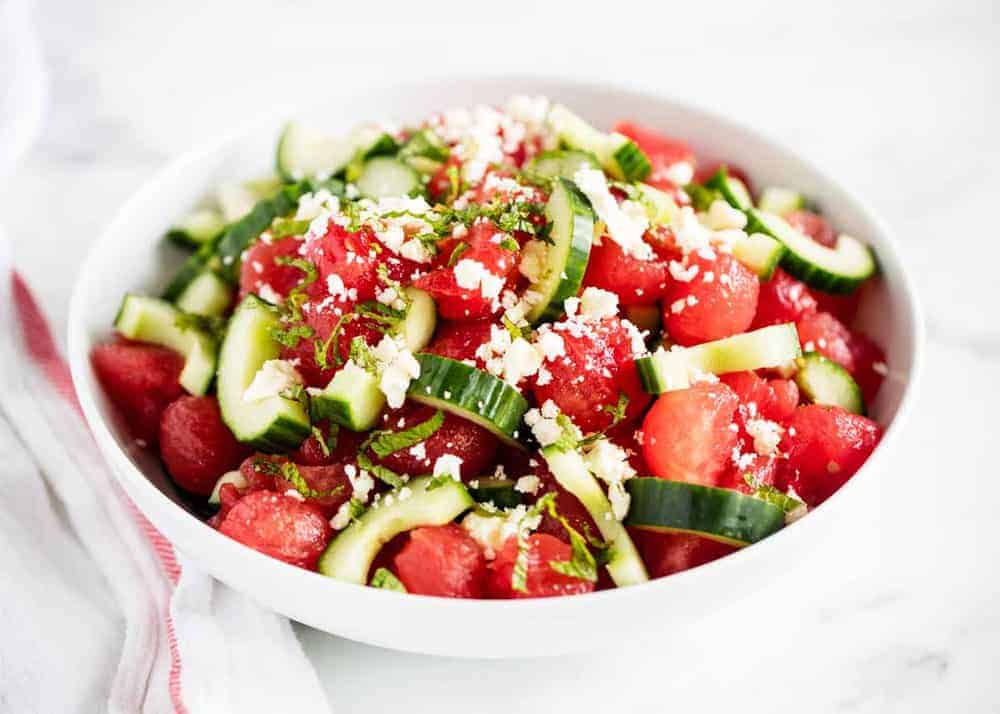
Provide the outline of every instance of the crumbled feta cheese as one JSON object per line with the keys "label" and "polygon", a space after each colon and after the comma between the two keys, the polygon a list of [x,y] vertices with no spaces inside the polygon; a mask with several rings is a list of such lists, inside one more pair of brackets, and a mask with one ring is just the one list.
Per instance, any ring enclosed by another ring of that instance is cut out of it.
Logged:
{"label": "crumbled feta cheese", "polygon": [[643,235],[649,226],[648,216],[644,207],[637,202],[625,201],[620,206],[610,191],[603,171],[596,169],[582,168],[575,172],[573,180],[590,201],[599,218],[603,221],[611,238],[621,247],[624,253],[640,260],[651,260],[654,256],[652,249],[643,239]]}
{"label": "crumbled feta cheese", "polygon": [[618,296],[611,292],[595,287],[587,287],[584,291],[581,298],[581,318],[597,320],[618,315]]}
{"label": "crumbled feta cheese", "polygon": [[668,267],[671,277],[678,282],[690,282],[699,273],[699,267],[696,263],[686,266],[682,263],[675,260],[670,260]]}
{"label": "crumbled feta cheese", "polygon": [[877,361],[872,363],[872,370],[877,374],[884,377],[888,375],[888,367],[886,363],[881,361]]}
{"label": "crumbled feta cheese", "polygon": [[300,373],[286,360],[266,360],[242,395],[243,402],[254,402],[278,396],[284,392],[304,383]]}
{"label": "crumbled feta cheese", "polygon": [[688,162],[677,162],[668,167],[664,172],[664,177],[676,186],[683,187],[690,183],[694,177],[694,166]]}
{"label": "crumbled feta cheese", "polygon": [[686,254],[710,247],[711,231],[701,223],[693,209],[689,205],[680,208],[675,221],[671,224],[678,247]]}
{"label": "crumbled feta cheese", "polygon": [[778,447],[785,429],[775,422],[764,419],[748,419],[746,423],[746,431],[754,440],[753,445],[757,454],[764,456],[776,456],[778,452]]}
{"label": "crumbled feta cheese", "polygon": [[274,305],[281,305],[285,299],[280,294],[275,291],[273,287],[269,284],[264,283],[259,286],[256,292],[260,298]]}
{"label": "crumbled feta cheese", "polygon": [[544,326],[537,332],[536,343],[546,360],[551,361],[566,355],[565,348],[565,342],[561,335]]}
{"label": "crumbled feta cheese", "polygon": [[524,378],[536,374],[538,369],[542,364],[543,356],[527,341],[519,337],[513,341],[503,356],[503,379],[515,387]]}
{"label": "crumbled feta cheese", "polygon": [[527,475],[519,478],[516,482],[514,487],[517,492],[534,495],[536,494],[541,484],[539,477],[534,475]]}
{"label": "crumbled feta cheese", "polygon": [[460,259],[453,269],[456,281],[459,287],[469,290],[479,289],[482,297],[492,300],[498,298],[503,287],[504,279],[500,276],[493,274],[480,262],[470,259]]}
{"label": "crumbled feta cheese", "polygon": [[341,504],[336,513],[330,520],[330,525],[333,530],[338,531],[342,530],[350,524],[351,516],[351,505],[350,500]]}
{"label": "crumbled feta cheese", "polygon": [[410,350],[399,341],[386,334],[373,350],[373,354],[379,366],[379,387],[385,396],[389,406],[394,409],[398,408],[402,405],[411,381],[420,376],[420,366]]}
{"label": "crumbled feta cheese", "polygon": [[352,487],[352,496],[361,502],[366,503],[371,492],[374,487],[374,479],[367,471],[359,469],[354,464],[346,464],[344,468],[349,481]]}
{"label": "crumbled feta cheese", "polygon": [[446,475],[457,481],[461,481],[461,473],[460,469],[463,459],[452,454],[444,454],[437,458],[434,464],[432,473],[434,477]]}
{"label": "crumbled feta cheese", "polygon": [[425,442],[422,441],[409,448],[409,454],[418,460],[423,461],[427,459]]}
{"label": "crumbled feta cheese", "polygon": [[562,434],[562,427],[555,421],[560,411],[551,399],[545,402],[541,409],[535,408],[529,410],[525,415],[524,420],[541,446],[546,447],[558,441]]}

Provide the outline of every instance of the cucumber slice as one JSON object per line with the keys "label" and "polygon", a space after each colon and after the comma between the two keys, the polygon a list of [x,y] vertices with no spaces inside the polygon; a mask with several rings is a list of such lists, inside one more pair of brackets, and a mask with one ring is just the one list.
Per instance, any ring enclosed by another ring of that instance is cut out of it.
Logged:
{"label": "cucumber slice", "polygon": [[287,181],[297,181],[307,178],[325,179],[340,172],[359,155],[364,158],[385,150],[385,139],[389,139],[395,149],[395,142],[382,131],[374,127],[359,127],[346,136],[331,136],[320,133],[297,122],[290,122],[284,128],[279,139],[276,155],[276,165],[279,175]]}
{"label": "cucumber slice", "polygon": [[795,376],[796,383],[804,395],[813,403],[827,405],[839,406],[852,413],[864,415],[866,411],[862,391],[848,371],[840,365],[815,352],[808,352],[795,360],[798,370]]}
{"label": "cucumber slice", "polygon": [[219,210],[209,208],[194,210],[169,229],[166,238],[183,247],[196,249],[214,239],[222,233],[227,223]]}
{"label": "cucumber slice", "polygon": [[716,191],[733,207],[745,211],[753,207],[752,199],[745,185],[738,178],[729,176],[725,166],[721,166],[711,177],[704,182],[704,186]]}
{"label": "cucumber slice", "polygon": [[435,302],[429,293],[414,287],[408,287],[403,289],[409,301],[409,307],[400,327],[401,335],[406,346],[411,352],[416,353],[430,343],[437,325],[437,316]]}
{"label": "cucumber slice", "polygon": [[691,378],[696,372],[717,374],[776,367],[788,363],[801,355],[801,349],[796,328],[793,322],[771,326],[686,348],[671,350],[659,349],[651,355],[635,360],[643,387],[649,393],[656,394],[689,387]]}
{"label": "cucumber slice", "polygon": [[632,500],[625,523],[630,526],[660,532],[693,534],[735,546],[743,546],[757,542],[778,531],[785,525],[785,514],[781,508],[761,499],[731,490],[656,478],[644,477],[627,480],[626,485]]}
{"label": "cucumber slice", "polygon": [[780,262],[786,251],[784,245],[776,239],[763,233],[753,233],[737,241],[733,246],[733,256],[741,263],[752,270],[764,283],[772,278],[774,270]]}
{"label": "cucumber slice", "polygon": [[616,133],[604,134],[562,105],[557,104],[551,108],[548,120],[562,142],[570,148],[590,153],[596,156],[602,167],[615,178],[629,182],[642,181],[651,173],[651,165],[649,159],[630,138]]}
{"label": "cucumber slice", "polygon": [[221,261],[223,276],[232,282],[237,282],[242,253],[266,230],[270,227],[274,219],[292,213],[297,207],[300,199],[303,195],[325,189],[334,195],[342,195],[344,190],[344,182],[334,179],[323,181],[304,180],[294,184],[286,185],[272,197],[258,201],[247,215],[231,225],[218,240],[217,252]]}
{"label": "cucumber slice", "polygon": [[218,351],[218,342],[212,334],[192,324],[184,324],[185,314],[167,301],[156,298],[127,294],[124,298],[114,323],[115,330],[128,339],[164,346],[182,354],[186,358],[179,380],[180,384],[192,395],[202,395],[207,392],[214,376]]}
{"label": "cucumber slice", "polygon": [[462,483],[450,479],[429,489],[430,476],[410,480],[404,488],[409,489],[407,498],[401,497],[402,489],[384,497],[380,503],[368,509],[334,538],[318,561],[318,570],[321,574],[340,580],[363,585],[368,582],[368,572],[375,557],[385,544],[398,534],[422,526],[435,526],[449,523],[475,504]]}
{"label": "cucumber slice", "polygon": [[278,452],[295,449],[311,432],[311,424],[305,408],[299,401],[277,395],[256,401],[245,401],[242,396],[265,362],[279,357],[281,345],[272,338],[272,330],[280,326],[279,316],[274,307],[254,295],[247,295],[239,305],[230,321],[220,354],[217,384],[217,395],[223,420],[239,441],[250,444],[261,451]]}
{"label": "cucumber slice", "polygon": [[233,301],[234,292],[230,285],[213,271],[206,268],[198,276],[194,278],[178,296],[175,303],[180,310],[193,314],[212,317],[224,315]]}
{"label": "cucumber slice", "polygon": [[748,220],[747,233],[758,232],[765,233],[782,242],[787,250],[780,262],[787,272],[812,287],[829,293],[849,293],[874,274],[877,268],[874,256],[870,248],[851,236],[841,234],[838,238],[836,247],[832,249],[820,244],[793,228],[782,217],[762,211],[752,209],[747,212]]}
{"label": "cucumber slice", "polygon": [[482,426],[493,433],[506,443],[519,448],[524,448],[517,440],[522,418],[530,405],[518,390],[489,373],[459,361],[426,353],[414,355],[420,364],[420,376],[411,382],[407,397],[414,400],[460,416]]}
{"label": "cucumber slice", "polygon": [[564,313],[563,304],[566,299],[576,296],[582,283],[588,264],[596,219],[588,199],[567,179],[559,177],[554,180],[553,189],[545,209],[547,219],[552,226],[550,237],[553,244],[545,246],[545,268],[539,280],[529,288],[541,297],[531,308],[525,317],[532,323],[557,319]]}
{"label": "cucumber slice", "polygon": [[281,189],[282,183],[277,177],[265,177],[236,184],[222,184],[216,192],[216,199],[219,206],[222,219],[227,223],[232,223],[241,219],[247,215],[259,201],[272,197]]}
{"label": "cucumber slice", "polygon": [[673,197],[669,194],[647,184],[638,184],[636,188],[638,193],[638,200],[647,208],[647,214],[652,225],[666,225],[672,223],[679,213],[679,209]]}
{"label": "cucumber slice", "polygon": [[590,514],[602,537],[611,547],[611,558],[606,565],[609,575],[618,587],[645,582],[649,579],[644,563],[622,522],[616,519],[604,490],[589,470],[583,458],[577,450],[563,450],[550,446],[541,451],[556,481],[579,500]]}
{"label": "cucumber slice", "polygon": [[422,183],[419,173],[408,164],[394,158],[384,156],[380,156],[365,161],[357,178],[355,184],[362,196],[374,199],[386,197],[407,196],[422,192]]}
{"label": "cucumber slice", "polygon": [[551,179],[560,177],[571,180],[577,171],[582,168],[599,169],[600,165],[596,156],[586,151],[570,150],[551,150],[543,153],[534,158],[524,170],[529,174]]}
{"label": "cucumber slice", "polygon": [[758,204],[760,210],[780,216],[784,216],[793,211],[806,208],[807,204],[804,195],[794,190],[780,187],[767,187],[761,193]]}
{"label": "cucumber slice", "polygon": [[386,399],[379,387],[378,377],[349,361],[335,375],[323,390],[309,388],[311,416],[314,423],[326,418],[355,432],[366,431],[374,427],[386,403]]}
{"label": "cucumber slice", "polygon": [[[314,422],[324,419],[329,419],[353,431],[365,431],[374,427],[386,403],[385,397],[379,387],[379,378],[349,361],[332,379],[323,390],[309,388],[311,415]],[[411,302],[400,328],[405,345],[412,352],[417,352],[430,342],[436,326],[436,310],[434,302],[428,293],[408,286],[404,291]]]}
{"label": "cucumber slice", "polygon": [[478,503],[491,503],[499,509],[513,508],[521,504],[522,500],[521,494],[515,490],[515,481],[509,479],[487,478],[479,478],[474,488],[470,483],[468,490],[473,499]]}

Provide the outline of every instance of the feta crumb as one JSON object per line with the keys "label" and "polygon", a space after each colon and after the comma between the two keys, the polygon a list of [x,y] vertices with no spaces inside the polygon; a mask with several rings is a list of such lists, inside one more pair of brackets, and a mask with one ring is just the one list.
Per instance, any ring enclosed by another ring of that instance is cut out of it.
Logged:
{"label": "feta crumb", "polygon": [[536,494],[541,484],[539,477],[534,475],[527,475],[519,478],[516,482],[514,487],[517,492],[534,495]]}
{"label": "feta crumb", "polygon": [[778,446],[785,429],[775,422],[764,419],[748,419],[746,423],[746,431],[754,440],[754,448],[757,454],[764,456],[776,456],[778,452]]}
{"label": "feta crumb", "polygon": [[449,476],[456,481],[461,481],[461,473],[460,469],[463,459],[452,454],[444,454],[436,459],[432,472],[434,477],[445,475]]}
{"label": "feta crumb", "polygon": [[284,493],[284,495],[292,498],[299,501],[305,501],[305,497],[297,490],[293,488],[287,489]]}
{"label": "feta crumb", "polygon": [[330,525],[333,530],[338,531],[342,530],[350,524],[351,516],[351,506],[350,501],[345,501],[338,509],[335,515],[330,520]]}
{"label": "feta crumb", "polygon": [[503,278],[492,273],[480,262],[470,259],[460,259],[453,269],[456,281],[459,287],[469,290],[479,289],[482,296],[487,299],[494,299],[498,298],[503,287],[504,282]]}
{"label": "feta crumb", "polygon": [[410,350],[399,341],[386,334],[373,350],[373,354],[379,366],[379,387],[385,396],[388,404],[391,408],[396,409],[402,406],[411,381],[420,376],[420,366]]}
{"label": "feta crumb", "polygon": [[746,226],[747,218],[744,212],[731,206],[727,201],[720,199],[716,199],[712,203],[705,215],[705,221],[707,226],[712,230],[717,231],[731,229],[742,229]]}
{"label": "feta crumb", "polygon": [[624,201],[620,206],[610,191],[604,173],[600,169],[581,168],[574,173],[573,180],[590,201],[599,218],[603,221],[611,238],[621,247],[624,253],[640,260],[651,260],[654,256],[652,249],[642,238],[649,224],[645,207],[635,201]]}
{"label": "feta crumb", "polygon": [[581,317],[588,319],[597,320],[618,315],[618,296],[608,291],[594,287],[587,287],[583,292],[581,300]]}
{"label": "feta crumb", "polygon": [[279,396],[284,392],[302,384],[303,379],[300,373],[286,360],[266,360],[242,395],[243,402],[256,402],[269,398]]}

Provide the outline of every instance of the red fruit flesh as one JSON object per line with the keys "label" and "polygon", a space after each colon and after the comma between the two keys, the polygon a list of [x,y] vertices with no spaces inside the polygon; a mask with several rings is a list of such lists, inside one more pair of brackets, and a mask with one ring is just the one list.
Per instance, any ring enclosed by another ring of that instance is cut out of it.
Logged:
{"label": "red fruit flesh", "polygon": [[865,335],[857,332],[852,332],[848,345],[851,352],[854,366],[853,375],[862,391],[866,404],[870,404],[875,399],[885,377],[886,373],[886,359],[884,351],[875,343]]}
{"label": "red fruit flesh", "polygon": [[804,352],[814,351],[841,365],[850,372],[854,372],[854,358],[850,348],[850,344],[852,337],[850,331],[839,321],[828,313],[819,312],[804,316],[796,325],[801,345]]}
{"label": "red fruit flesh", "polygon": [[707,384],[701,383],[684,390],[671,391],[660,396],[647,414],[642,427],[643,455],[654,476],[704,485],[715,485],[726,468],[738,435],[730,429],[738,403],[737,395],[725,384]]}
{"label": "red fruit flesh", "polygon": [[423,527],[412,530],[405,544],[393,560],[397,576],[410,593],[443,597],[464,598],[478,598],[483,596],[486,567],[486,561],[481,548],[461,526],[453,523],[442,526]]}
{"label": "red fruit flesh", "polygon": [[671,281],[668,285],[664,300],[664,326],[672,340],[683,345],[692,345],[723,338],[746,331],[752,322],[756,313],[760,283],[756,275],[747,268],[727,254],[719,253],[714,261],[693,253],[689,258],[690,264],[699,266],[699,272],[689,282]]}
{"label": "red fruit flesh", "polygon": [[185,363],[181,355],[171,350],[151,345],[123,341],[95,346],[91,353],[91,360],[97,376],[110,400],[121,413],[130,430],[138,438],[154,444],[158,436],[161,414],[168,404],[183,394],[184,390],[177,381]]}
{"label": "red fruit flesh", "polygon": [[608,409],[617,405],[621,393],[628,398],[626,420],[632,420],[642,413],[650,398],[641,386],[635,366],[630,337],[618,318],[607,318],[598,322],[587,323],[588,328],[581,331],[565,322],[557,323],[553,328],[563,339],[565,355],[545,362],[544,367],[551,375],[551,380],[533,385],[533,392],[538,405],[550,399],[586,433],[604,429],[612,423],[613,416]]}
{"label": "red fruit flesh", "polygon": [[298,252],[303,243],[301,238],[289,236],[272,242],[258,240],[247,251],[242,263],[240,275],[240,298],[250,293],[259,294],[263,290],[266,296],[269,290],[285,298],[302,279],[305,273],[292,265],[279,263],[280,258],[298,258]]}
{"label": "red fruit flesh", "polygon": [[659,260],[640,260],[625,254],[621,247],[607,236],[604,236],[600,245],[593,245],[583,285],[597,287],[615,293],[619,298],[619,305],[654,305],[664,293],[667,280],[667,262]]}
{"label": "red fruit flesh", "polygon": [[677,186],[670,178],[670,168],[679,163],[688,163],[694,168],[696,162],[693,152],[687,142],[670,137],[658,131],[633,122],[623,121],[616,124],[613,130],[632,139],[650,160],[652,171],[645,181],[653,186],[669,191]]}
{"label": "red fruit flesh", "polygon": [[817,312],[817,300],[805,285],[778,268],[769,281],[761,284],[758,298],[757,311],[751,326],[757,328],[781,323],[796,322],[805,316]]}
{"label": "red fruit flesh", "polygon": [[255,491],[244,496],[228,511],[218,528],[221,533],[260,552],[293,565],[312,570],[331,538],[332,530],[327,518],[315,507],[288,495],[266,491]]}
{"label": "red fruit flesh", "polygon": [[550,535],[542,533],[535,533],[527,537],[528,547],[525,592],[514,589],[512,579],[518,552],[517,538],[509,538],[488,568],[487,586],[491,595],[498,598],[513,599],[570,595],[592,592],[595,588],[594,583],[558,573],[550,567],[552,562],[568,562],[572,556],[572,549],[568,544]]}
{"label": "red fruit flesh", "polygon": [[206,497],[211,493],[218,478],[226,472],[237,468],[250,452],[249,448],[237,441],[227,426],[223,423],[217,401],[214,397],[182,396],[173,402],[164,410],[160,424],[160,453],[169,474],[177,484],[187,491]]}
{"label": "red fruit flesh", "polygon": [[[437,459],[447,453],[463,459],[459,470],[463,479],[474,478],[483,474],[492,463],[498,446],[498,439],[483,427],[445,411],[442,426],[418,446],[416,455],[408,448],[393,453],[377,461],[394,471],[414,476],[430,474]],[[411,428],[428,420],[434,415],[436,409],[413,402],[407,402],[401,409],[385,414],[383,428],[398,431]]]}
{"label": "red fruit flesh", "polygon": [[481,360],[476,357],[476,350],[483,344],[489,341],[491,333],[491,326],[495,324],[492,320],[478,320],[457,322],[449,321],[443,322],[438,325],[433,341],[425,348],[425,352],[460,361],[465,360],[476,360],[482,368]]}
{"label": "red fruit flesh", "polygon": [[882,431],[880,426],[868,418],[850,413],[839,407],[809,405],[799,407],[789,422],[782,445],[787,454],[789,471],[788,483],[809,506],[817,506],[828,498],[854,475],[866,460],[880,440]]}
{"label": "red fruit flesh", "polygon": [[683,534],[660,533],[638,529],[629,529],[634,542],[639,551],[652,577],[661,577],[699,566],[734,552],[738,548],[693,535]]}

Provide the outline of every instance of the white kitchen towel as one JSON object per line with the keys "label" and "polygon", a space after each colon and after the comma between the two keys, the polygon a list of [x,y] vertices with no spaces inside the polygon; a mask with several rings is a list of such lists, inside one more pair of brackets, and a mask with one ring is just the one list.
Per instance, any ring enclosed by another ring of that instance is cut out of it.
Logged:
{"label": "white kitchen towel", "polygon": [[[0,711],[13,714],[110,711],[116,714],[175,712],[215,714],[295,711],[300,714],[329,712],[325,695],[287,620],[217,582],[177,555],[169,542],[139,513],[109,472],[81,416],[68,370],[37,302],[13,267],[9,243],[0,229],[0,570]],[[0,182],[38,130],[44,86],[41,56],[30,27],[28,8],[22,0],[0,0]]]}

